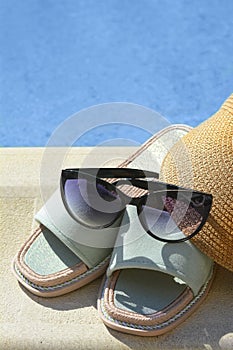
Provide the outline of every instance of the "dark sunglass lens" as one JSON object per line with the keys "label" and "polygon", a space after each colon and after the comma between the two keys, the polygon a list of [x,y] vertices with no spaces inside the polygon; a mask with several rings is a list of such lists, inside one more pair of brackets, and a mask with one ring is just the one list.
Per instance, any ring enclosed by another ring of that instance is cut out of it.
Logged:
{"label": "dark sunglass lens", "polygon": [[64,190],[65,200],[69,210],[74,218],[85,225],[92,227],[100,227],[110,225],[118,216],[121,208],[122,211],[122,205],[121,200],[118,194],[114,190],[110,190],[102,184],[91,182],[83,178],[78,179],[69,179],[65,181]]}
{"label": "dark sunglass lens", "polygon": [[203,219],[204,205],[205,199],[201,198],[196,199],[196,204],[192,199],[192,193],[185,191],[179,191],[178,193],[174,193],[174,195],[170,192],[158,193],[150,195],[146,203],[142,208],[141,219],[147,230],[159,238],[167,240],[179,240],[190,236],[199,228],[202,223]]}

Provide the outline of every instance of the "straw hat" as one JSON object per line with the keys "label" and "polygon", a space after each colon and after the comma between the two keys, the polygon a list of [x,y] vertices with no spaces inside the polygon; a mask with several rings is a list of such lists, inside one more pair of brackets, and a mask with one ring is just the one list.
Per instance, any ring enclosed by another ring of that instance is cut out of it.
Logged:
{"label": "straw hat", "polygon": [[217,113],[184,136],[180,141],[175,144],[166,157],[163,162],[161,170],[161,177],[163,181],[174,184],[191,188],[213,194],[213,203],[208,220],[200,232],[193,238],[193,242],[207,255],[215,261],[226,268],[233,271],[233,93],[225,102]]}

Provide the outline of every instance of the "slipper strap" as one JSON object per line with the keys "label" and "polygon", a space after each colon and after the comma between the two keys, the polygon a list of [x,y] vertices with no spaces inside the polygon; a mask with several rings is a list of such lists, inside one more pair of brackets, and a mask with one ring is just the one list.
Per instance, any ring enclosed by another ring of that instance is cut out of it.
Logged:
{"label": "slipper strap", "polygon": [[213,268],[213,261],[205,255],[189,241],[178,243],[166,243],[156,240],[146,233],[139,220],[136,207],[128,206],[123,218],[107,273],[108,277],[115,271],[123,269],[135,268],[138,269],[146,269],[158,271],[174,276],[176,282],[188,285],[192,290],[194,295],[197,295],[200,289],[211,276]]}
{"label": "slipper strap", "polygon": [[76,255],[90,268],[94,267],[108,256],[111,252],[118,232],[122,217],[116,220],[114,224],[107,228],[101,229],[93,229],[85,227],[74,220],[69,214],[64,206],[59,190],[56,190],[55,192],[35,216],[35,219],[50,230],[54,234]]}

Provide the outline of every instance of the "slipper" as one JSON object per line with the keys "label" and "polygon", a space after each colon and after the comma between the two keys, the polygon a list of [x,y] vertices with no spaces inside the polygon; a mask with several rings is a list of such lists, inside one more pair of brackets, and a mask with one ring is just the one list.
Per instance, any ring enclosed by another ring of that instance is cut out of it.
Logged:
{"label": "slipper", "polygon": [[124,216],[106,276],[100,289],[98,301],[98,311],[104,323],[111,328],[127,333],[144,336],[154,336],[162,334],[174,328],[188,317],[204,299],[207,294],[213,279],[213,262],[189,241],[169,244],[157,241],[147,234],[140,224],[135,206],[126,209]]}
{"label": "slipper", "polygon": [[[110,227],[100,230],[95,230],[87,228],[73,220],[67,212],[60,195],[60,190],[57,190],[36,215],[35,219],[41,224],[23,245],[16,256],[13,262],[13,271],[17,279],[30,291],[34,294],[45,297],[50,297],[62,295],[79,288],[97,278],[105,272],[109,262],[110,254],[116,238],[122,217],[120,218]],[[90,246],[89,242],[98,241],[95,247]],[[76,236],[79,237],[77,242]]]}
{"label": "slipper", "polygon": [[[199,305],[207,295],[214,277],[214,262],[189,241],[178,243],[166,243],[156,240],[146,233],[139,220],[136,207],[128,206],[125,211],[107,272],[100,289],[98,300],[98,311],[104,323],[111,328],[126,333],[143,336],[156,336],[168,332],[186,319]],[[162,161],[162,157],[166,155],[166,149],[160,149],[159,157],[157,157],[156,170],[153,163],[147,164],[146,169],[159,172]],[[164,228],[157,223],[158,237]],[[143,167],[143,162],[146,158],[141,158]],[[134,160],[129,166],[134,166]]]}
{"label": "slipper", "polygon": [[[77,289],[94,280],[105,272],[109,263],[112,251],[119,229],[121,223],[122,217],[117,220],[112,226],[101,230],[95,230],[85,227],[73,220],[67,212],[63,204],[60,194],[60,190],[57,190],[36,215],[35,219],[39,222],[39,226],[23,245],[14,259],[12,265],[13,271],[18,281],[32,293],[44,297],[52,297],[62,295]],[[167,152],[173,145],[176,142],[190,130],[189,126],[181,125],[175,125],[166,128],[149,139],[146,143],[141,146],[139,150],[118,167],[125,167],[134,163],[135,166],[140,167],[141,162],[147,165],[145,160],[148,159],[148,167],[151,161],[156,164],[161,152]],[[96,242],[95,246],[90,246],[90,242]],[[145,156],[149,150],[150,157]]]}

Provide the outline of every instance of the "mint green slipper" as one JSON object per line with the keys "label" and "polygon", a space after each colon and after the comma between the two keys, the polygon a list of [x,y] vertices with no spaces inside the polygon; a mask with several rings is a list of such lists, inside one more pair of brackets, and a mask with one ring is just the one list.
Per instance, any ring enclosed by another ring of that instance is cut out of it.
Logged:
{"label": "mint green slipper", "polygon": [[104,323],[111,328],[127,333],[144,336],[154,336],[162,334],[174,328],[188,317],[204,299],[207,294],[213,279],[213,261],[205,255],[189,241],[181,243],[165,243],[155,240],[145,232],[138,218],[136,207],[129,206],[124,215],[106,276],[100,290],[98,301],[98,311]]}
{"label": "mint green slipper", "polygon": [[[103,230],[93,230],[85,227],[73,220],[67,212],[62,201],[59,190],[57,190],[42,209],[36,214],[35,218],[40,224],[36,231],[30,236],[18,253],[13,262],[13,270],[18,280],[29,290],[34,294],[46,297],[56,296],[67,293],[80,287],[92,281],[104,273],[108,265],[112,247],[116,238],[121,220],[121,217],[110,227]],[[97,241],[95,248],[89,244]]]}

